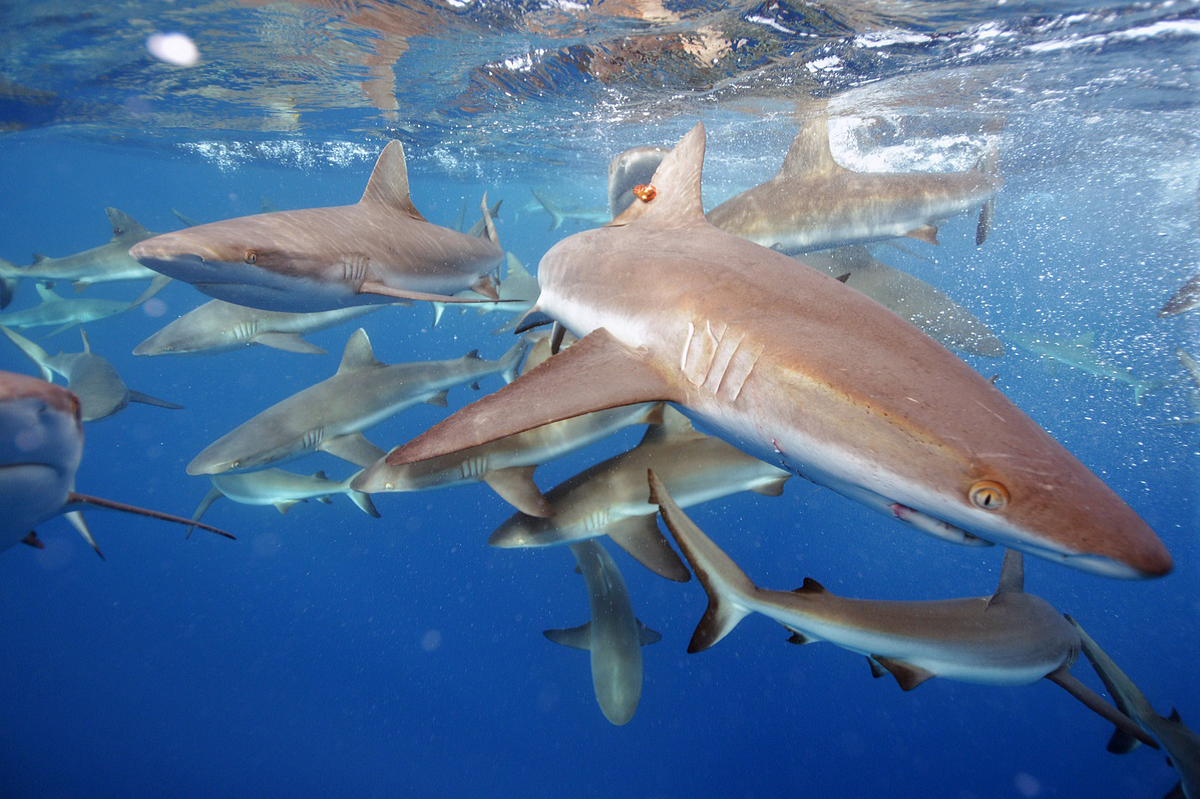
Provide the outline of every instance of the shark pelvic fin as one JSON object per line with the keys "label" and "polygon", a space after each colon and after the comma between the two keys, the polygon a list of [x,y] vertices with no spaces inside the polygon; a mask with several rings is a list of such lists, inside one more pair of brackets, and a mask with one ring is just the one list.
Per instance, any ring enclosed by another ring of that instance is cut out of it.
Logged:
{"label": "shark pelvic fin", "polygon": [[872,654],[871,658],[895,677],[897,682],[904,691],[910,691],[925,681],[935,676],[932,672],[897,659]]}
{"label": "shark pelvic fin", "polygon": [[43,550],[45,549],[45,545],[38,537],[34,531],[30,531],[25,537],[21,539],[21,542],[36,549]]}
{"label": "shark pelvic fin", "polygon": [[705,129],[703,123],[699,123],[664,157],[652,179],[653,194],[646,200],[637,200],[609,225],[622,226],[640,220],[655,227],[670,228],[695,222],[704,218],[701,191],[701,180],[705,149]]}
{"label": "shark pelvic fin", "polygon": [[324,349],[305,340],[298,333],[280,332],[266,332],[257,334],[252,338],[253,342],[268,347],[301,354],[311,354],[318,355],[327,354]]}
{"label": "shark pelvic fin", "polygon": [[546,424],[600,410],[654,400],[675,400],[677,392],[668,380],[637,353],[623,345],[604,329],[600,328],[501,389],[469,405],[408,443],[395,449],[387,456],[389,466],[416,462],[487,443]]}
{"label": "shark pelvic fin", "polygon": [[384,148],[377,161],[361,199],[359,203],[374,203],[392,208],[418,220],[426,221],[412,203],[403,147],[398,140],[392,140]]}
{"label": "shark pelvic fin", "polygon": [[1116,726],[1119,731],[1135,738],[1148,746],[1157,749],[1161,748],[1158,742],[1124,713],[1111,705],[1070,673],[1065,665],[1045,677],[1060,686],[1090,709]]}

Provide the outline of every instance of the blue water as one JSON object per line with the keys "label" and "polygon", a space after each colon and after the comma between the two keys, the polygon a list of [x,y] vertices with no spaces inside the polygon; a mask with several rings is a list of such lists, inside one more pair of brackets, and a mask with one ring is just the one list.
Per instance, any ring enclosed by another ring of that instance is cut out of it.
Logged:
{"label": "blue water", "polygon": [[[932,680],[912,692],[872,679],[864,659],[824,643],[795,648],[782,628],[758,615],[718,645],[693,656],[684,651],[706,603],[696,581],[680,586],[652,575],[619,551],[638,618],[664,635],[644,651],[645,690],[633,721],[610,726],[595,704],[586,654],[548,643],[540,631],[587,620],[587,595],[567,549],[494,550],[486,536],[511,513],[485,486],[375,497],[382,519],[369,519],[344,498],[276,510],[218,501],[205,518],[238,536],[236,541],[94,510],[87,514],[106,561],[57,518],[41,526],[46,549],[0,552],[0,795],[14,797],[395,796],[1161,797],[1177,778],[1161,755],[1144,749],[1119,757],[1104,751],[1111,728],[1049,681],[1014,689]],[[987,15],[942,4],[936,20],[907,28],[932,42],[896,51],[902,67],[882,85],[846,72],[881,68],[849,35],[814,48],[812,59],[840,53],[842,67],[823,84],[836,115],[834,152],[857,169],[965,169],[973,154],[962,138],[997,129],[1005,183],[991,239],[974,247],[974,218],[956,217],[942,229],[942,246],[883,247],[877,257],[941,287],[1003,334],[1025,331],[1077,336],[1095,330],[1101,352],[1141,375],[1178,381],[1137,405],[1127,387],[1067,367],[1054,368],[1013,347],[1003,360],[967,359],[1125,498],[1159,534],[1175,556],[1176,570],[1165,579],[1126,583],[1027,558],[1026,588],[1073,614],[1165,714],[1172,706],[1200,725],[1200,684],[1194,679],[1200,637],[1200,429],[1160,423],[1193,414],[1175,347],[1197,354],[1200,311],[1158,320],[1155,311],[1198,268],[1195,5],[1114,7],[1104,30],[1172,20],[1173,34],[1079,43],[1084,33],[1050,37],[1056,17],[1005,10],[1006,30],[1043,50],[1013,45],[992,60],[969,54]],[[582,228],[528,207],[530,186],[548,188],[579,206],[603,207],[607,161],[631,144],[673,144],[698,119],[708,124],[707,205],[769,177],[798,125],[780,91],[727,100],[709,93],[626,102],[618,123],[587,80],[562,77],[484,137],[464,114],[417,107],[446,126],[405,126],[381,115],[380,132],[309,124],[278,133],[223,128],[225,106],[193,108],[195,131],[152,117],[147,123],[81,122],[74,103],[133,79],[110,65],[107,79],[62,92],[63,107],[17,107],[25,128],[0,136],[0,257],[27,264],[29,254],[65,255],[106,241],[105,205],[118,206],[153,231],[180,226],[172,206],[201,222],[258,212],[263,196],[282,209],[334,205],[356,200],[386,133],[406,141],[416,205],[431,221],[452,226],[463,203],[505,199],[499,222],[501,242],[532,268],[555,241]],[[275,402],[333,374],[354,323],[308,336],[327,356],[295,355],[261,347],[206,357],[134,358],[129,350],[168,321],[206,300],[187,285],[170,284],[160,304],[87,325],[92,348],[115,363],[127,385],[185,406],[183,412],[137,405],[88,426],[77,490],[188,516],[209,488],[183,467],[207,444]],[[803,480],[790,481],[782,497],[742,494],[690,510],[691,514],[762,587],[792,589],[808,575],[849,596],[906,599],[985,595],[996,586],[1002,550],[957,548],[882,517]],[[387,309],[360,320],[384,363],[456,357],[475,348],[497,358],[511,343],[490,333],[502,320],[452,312],[434,328],[429,308]],[[637,442],[641,428],[538,470],[544,489]],[[446,409],[418,405],[366,434],[389,449],[445,417]],[[283,467],[344,477],[350,464],[318,454]],[[793,53],[768,61],[798,78],[821,74]],[[35,374],[16,348],[0,345],[0,369]],[[103,284],[86,295],[132,298],[142,284]],[[51,351],[80,349],[78,332],[40,340]],[[738,74],[749,95],[760,89],[757,61]],[[450,391],[450,411],[480,395],[466,387]],[[1073,673],[1101,691],[1086,661]],[[36,302],[31,286],[22,287],[14,308]]]}

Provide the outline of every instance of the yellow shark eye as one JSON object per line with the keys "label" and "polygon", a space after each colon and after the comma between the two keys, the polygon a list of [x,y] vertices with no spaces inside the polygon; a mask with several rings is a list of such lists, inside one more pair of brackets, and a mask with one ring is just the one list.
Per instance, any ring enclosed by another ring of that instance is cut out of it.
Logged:
{"label": "yellow shark eye", "polygon": [[244,259],[247,264],[255,264],[258,259],[258,253],[254,250],[251,249],[246,251]]}
{"label": "yellow shark eye", "polygon": [[984,510],[998,510],[1004,508],[1009,503],[1009,495],[1007,489],[1002,485],[993,481],[980,481],[971,486],[968,495],[973,505]]}

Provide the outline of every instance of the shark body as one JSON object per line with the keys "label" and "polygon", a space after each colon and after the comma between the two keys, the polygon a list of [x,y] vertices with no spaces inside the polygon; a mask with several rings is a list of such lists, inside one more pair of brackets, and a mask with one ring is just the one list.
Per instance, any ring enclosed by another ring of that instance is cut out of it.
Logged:
{"label": "shark body", "polygon": [[598,541],[590,540],[572,544],[570,548],[586,584],[589,596],[590,621],[578,628],[544,630],[544,635],[553,642],[590,652],[591,670],[595,695],[605,717],[614,725],[622,726],[631,720],[639,704],[643,680],[641,647],[661,640],[662,635],[648,628],[636,618],[626,584],[615,562]]}
{"label": "shark body", "polygon": [[445,405],[445,393],[453,386],[471,383],[494,373],[515,374],[526,345],[520,341],[498,361],[484,361],[473,353],[455,360],[385,365],[375,358],[367,334],[360,328],[349,338],[337,374],[266,409],[204,449],[188,464],[187,473],[194,475],[253,470],[322,450],[365,468],[386,454],[361,436],[363,431],[420,402]]}
{"label": "shark body", "polygon": [[469,287],[494,300],[498,298],[488,275],[500,265],[503,255],[484,198],[484,235],[472,236],[427,222],[411,201],[404,153],[401,144],[393,139],[381,153],[360,202],[352,205],[265,213],[206,224],[149,239],[134,246],[129,253],[141,263],[157,271],[190,283],[213,298],[266,310],[300,312],[326,311],[349,306],[407,300],[474,301],[450,296]]}
{"label": "shark body", "polygon": [[652,500],[658,504],[664,521],[708,594],[709,605],[689,644],[688,653],[700,652],[723,639],[745,616],[757,611],[780,623],[792,633],[791,643],[825,641],[867,657],[874,677],[890,673],[906,692],[935,676],[982,684],[1025,685],[1047,677],[1100,715],[1144,741],[1147,737],[1133,722],[1068,673],[1080,652],[1080,639],[1071,624],[1045,600],[1025,592],[1022,554],[1012,549],[1007,551],[997,590],[990,596],[942,600],[908,601],[862,600],[835,596],[810,577],[795,591],[774,591],[756,587],[740,568],[686,516],[654,471],[649,472]]}
{"label": "shark body", "polygon": [[1140,404],[1145,394],[1166,386],[1167,382],[1146,380],[1136,376],[1127,368],[1106,363],[1098,358],[1093,347],[1094,333],[1090,332],[1072,339],[1038,334],[1016,333],[1010,336],[1018,346],[1045,359],[1061,363],[1093,375],[1130,386],[1134,393],[1135,401]]}
{"label": "shark body", "polygon": [[781,254],[715,228],[701,214],[700,181],[704,150],[704,127],[698,124],[662,163],[654,178],[656,198],[632,206],[608,227],[573,235],[551,248],[538,267],[542,292],[527,323],[556,320],[582,339],[505,388],[465,408],[388,456],[390,464],[418,461],[586,412],[638,402],[666,399],[752,454],[938,536],[965,543],[997,542],[1092,572],[1125,577],[1164,575],[1173,565],[1164,545],[1135,512],[986,379],[917,328],[864,295]]}
{"label": "shark body", "polygon": [[192,520],[199,520],[213,503],[223,496],[241,504],[274,506],[281,513],[285,513],[296,504],[313,498],[327,504],[333,494],[345,494],[364,512],[376,518],[380,516],[369,496],[351,488],[352,475],[344,480],[330,480],[322,470],[312,475],[304,475],[273,468],[254,472],[210,475],[212,487],[192,516]]}
{"label": "shark body", "polygon": [[[92,547],[96,546],[78,510],[90,506],[135,513],[187,525],[187,519],[75,492],[75,477],[83,455],[83,432],[79,399],[69,390],[40,379],[0,371],[0,506],[5,510],[0,516],[0,552],[22,542],[40,548],[42,544],[33,531],[39,524],[64,513]],[[199,526],[230,538],[229,534],[208,525]]]}
{"label": "shark body", "polygon": [[1200,273],[1188,280],[1163,306],[1157,314],[1160,318],[1177,314],[1200,307]]}
{"label": "shark body", "polygon": [[65,299],[59,296],[51,289],[38,283],[36,287],[41,301],[38,305],[0,315],[0,325],[12,328],[28,328],[54,325],[56,329],[47,335],[53,335],[76,325],[117,315],[130,309],[132,305],[127,301],[104,299]]}

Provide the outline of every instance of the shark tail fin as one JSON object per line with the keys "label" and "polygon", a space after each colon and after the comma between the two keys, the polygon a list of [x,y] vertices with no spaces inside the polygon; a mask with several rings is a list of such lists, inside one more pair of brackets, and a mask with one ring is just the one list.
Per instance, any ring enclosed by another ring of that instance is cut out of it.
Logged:
{"label": "shark tail fin", "polygon": [[659,505],[662,518],[689,562],[709,597],[709,604],[689,643],[688,652],[693,653],[706,649],[725,637],[750,611],[739,600],[757,589],[740,568],[687,517],[670,495],[665,486],[651,469],[648,474],[650,486],[650,503]]}
{"label": "shark tail fin", "polygon": [[1177,381],[1169,380],[1158,380],[1154,381],[1138,381],[1133,384],[1135,404],[1141,405],[1146,394],[1156,391],[1174,384]]}
{"label": "shark tail fin", "polygon": [[38,345],[6,327],[0,326],[0,330],[30,358],[39,369],[43,380],[52,382],[52,370],[48,363],[49,355]]}
{"label": "shark tail fin", "polygon": [[83,505],[144,516],[183,525],[189,528],[198,527],[230,539],[236,538],[231,534],[218,528],[171,514],[144,508],[98,497],[76,493],[72,491],[68,496],[67,505]]}
{"label": "shark tail fin", "polygon": [[537,202],[551,217],[550,231],[558,229],[561,225],[565,218],[558,206],[551,200],[542,193],[535,189],[531,188],[531,192]]}

